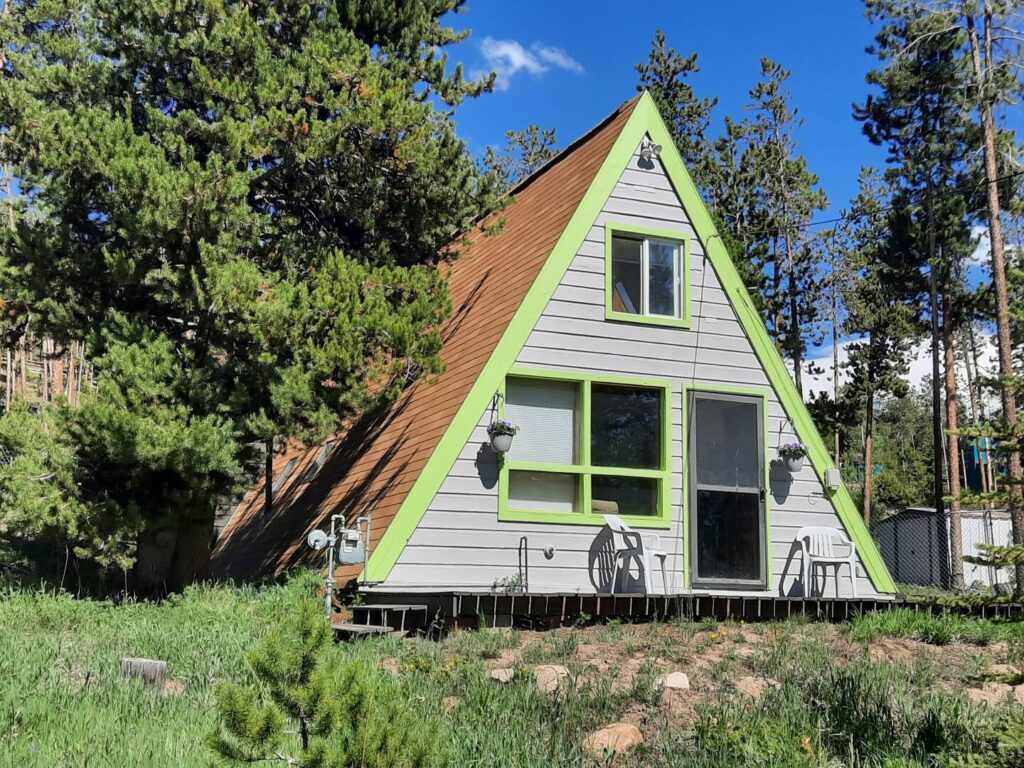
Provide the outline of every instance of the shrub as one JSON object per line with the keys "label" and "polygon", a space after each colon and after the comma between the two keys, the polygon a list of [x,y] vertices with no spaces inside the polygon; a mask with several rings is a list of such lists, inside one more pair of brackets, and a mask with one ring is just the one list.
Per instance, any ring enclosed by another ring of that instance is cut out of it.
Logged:
{"label": "shrub", "polygon": [[268,760],[319,768],[424,768],[445,765],[445,752],[433,729],[406,706],[394,684],[367,663],[343,656],[332,644],[330,630],[314,603],[305,603],[293,621],[286,621],[270,633],[249,658],[259,685],[223,685],[216,691],[220,726],[209,738],[210,746],[224,764],[243,765]]}

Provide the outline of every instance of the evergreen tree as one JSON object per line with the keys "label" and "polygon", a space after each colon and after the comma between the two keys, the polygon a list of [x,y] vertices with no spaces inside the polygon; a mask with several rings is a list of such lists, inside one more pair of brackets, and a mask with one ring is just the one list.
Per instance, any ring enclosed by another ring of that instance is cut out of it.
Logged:
{"label": "evergreen tree", "polygon": [[144,529],[154,551],[173,551],[168,568],[148,568],[153,581],[179,584],[201,573],[209,544],[216,493],[236,480],[246,444],[284,437],[321,438],[354,413],[392,398],[421,371],[438,371],[439,326],[449,308],[443,278],[436,266],[450,244],[493,199],[493,186],[479,171],[442,106],[481,93],[494,81],[466,82],[459,67],[449,73],[445,48],[465,37],[439,21],[462,0],[431,0],[337,3],[314,0],[201,3],[187,12],[172,13],[148,0],[56,0],[47,3],[15,2],[0,23],[6,56],[0,80],[0,162],[10,167],[37,216],[22,220],[6,254],[5,278],[24,294],[40,332],[59,340],[86,339],[99,381],[93,404],[73,426],[89,481],[80,488],[84,504],[101,512],[104,534],[119,542]]}
{"label": "evergreen tree", "polygon": [[420,768],[447,765],[444,747],[436,733],[403,703],[401,689],[362,662],[346,658],[333,646],[330,627],[313,603],[305,603],[294,618],[277,626],[247,658],[257,680],[257,685],[222,685],[217,691],[219,726],[209,739],[209,745],[222,764],[239,765],[275,761],[307,768]]}
{"label": "evergreen tree", "polygon": [[840,257],[845,264],[849,277],[844,283],[844,303],[848,314],[843,330],[856,339],[849,344],[847,367],[850,376],[845,395],[859,403],[863,414],[863,431],[861,464],[864,468],[862,506],[864,521],[870,525],[873,499],[874,431],[876,411],[879,399],[886,394],[901,398],[906,392],[907,356],[915,336],[917,311],[905,302],[901,286],[905,278],[895,266],[890,251],[893,246],[889,218],[884,214],[891,194],[877,170],[865,167],[859,177],[860,190],[851,207],[840,247]]}
{"label": "evergreen tree", "polygon": [[638,90],[648,90],[666,123],[670,134],[688,170],[701,192],[706,193],[705,183],[712,161],[708,133],[711,123],[711,114],[718,101],[717,97],[698,97],[687,78],[700,72],[697,52],[684,56],[667,44],[665,34],[659,29],[655,33],[646,63],[638,63],[635,68],[639,76]]}
{"label": "evergreen tree", "polygon": [[[943,434],[943,380],[950,431],[949,456],[958,456],[954,339],[958,324],[965,316],[961,290],[964,258],[972,251],[968,215],[972,170],[965,162],[973,139],[973,130],[956,97],[966,86],[966,70],[956,53],[963,41],[962,34],[936,15],[920,14],[903,0],[867,0],[868,17],[880,26],[875,45],[868,51],[878,56],[882,66],[868,73],[867,82],[879,89],[854,111],[870,141],[888,148],[887,180],[896,188],[892,200],[899,213],[891,218],[902,246],[892,250],[895,257],[904,263],[903,272],[909,279],[916,273],[922,278],[906,280],[908,298],[927,306],[931,326],[932,358],[934,467],[933,472],[934,504],[939,511],[944,509]],[[959,586],[961,575],[959,506],[952,505],[951,542],[954,586]],[[950,466],[950,485],[955,491],[959,485],[959,466]],[[945,379],[942,374],[943,357],[948,364]]]}
{"label": "evergreen tree", "polygon": [[817,176],[809,171],[805,157],[798,156],[794,132],[803,122],[790,104],[790,95],[784,87],[791,73],[769,58],[761,58],[761,81],[750,91],[752,118],[745,122],[742,133],[746,147],[741,158],[746,177],[755,184],[751,200],[755,207],[754,219],[764,246],[760,253],[764,261],[761,268],[767,277],[762,296],[762,307],[777,345],[793,363],[795,384],[802,394],[802,373],[807,344],[807,333],[819,322],[821,309],[818,299],[824,258],[820,241],[807,229],[814,215],[828,205]]}
{"label": "evergreen tree", "polygon": [[556,133],[554,129],[542,129],[538,126],[531,124],[525,130],[519,131],[511,130],[506,132],[506,147],[501,152],[493,147],[487,147],[483,164],[486,170],[493,174],[501,188],[506,189],[513,187],[537,170],[558,154]]}

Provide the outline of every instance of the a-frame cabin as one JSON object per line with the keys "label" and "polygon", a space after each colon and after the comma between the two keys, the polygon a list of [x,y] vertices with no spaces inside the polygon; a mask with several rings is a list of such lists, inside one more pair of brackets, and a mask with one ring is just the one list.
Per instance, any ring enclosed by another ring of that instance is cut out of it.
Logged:
{"label": "a-frame cabin", "polygon": [[[895,586],[848,492],[836,481],[832,461],[684,166],[648,93],[625,104],[512,191],[515,200],[474,232],[449,271],[454,314],[445,328],[444,372],[433,381],[418,381],[386,412],[368,416],[325,446],[292,449],[275,461],[276,503],[269,516],[263,511],[263,487],[254,488],[229,520],[213,551],[214,571],[228,576],[278,572],[309,558],[304,538],[332,514],[371,518],[371,547],[362,589],[369,593],[527,592],[534,595],[599,595],[612,591],[615,541],[604,515],[614,514],[664,555],[665,579],[657,559],[647,574],[633,561],[614,592],[769,597],[806,596],[810,591],[796,534],[805,526],[841,530],[853,542],[855,586],[848,567],[828,569],[827,594],[880,600],[895,594]],[[507,454],[495,455],[486,428],[499,416],[520,427]],[[779,458],[779,447],[794,440],[807,446],[808,458],[800,470],[789,470]],[[342,583],[361,575],[357,566],[337,571]],[[497,234],[483,233],[495,217],[503,222]]]}

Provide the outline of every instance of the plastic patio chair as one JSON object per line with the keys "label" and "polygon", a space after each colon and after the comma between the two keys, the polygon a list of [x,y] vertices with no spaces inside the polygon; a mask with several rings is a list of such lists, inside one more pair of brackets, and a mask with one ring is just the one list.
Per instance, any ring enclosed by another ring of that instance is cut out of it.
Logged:
{"label": "plastic patio chair", "polygon": [[[805,596],[809,596],[809,576],[813,578],[817,586],[816,566],[825,568],[834,564],[836,571],[836,597],[839,597],[839,574],[841,566],[845,564],[849,566],[851,579],[852,596],[857,599],[856,566],[856,550],[852,542],[843,530],[833,528],[808,526],[799,529],[796,537],[802,552],[802,581],[805,592]],[[849,554],[837,554],[835,543],[849,548]],[[823,571],[822,595],[827,582],[827,571]]]}
{"label": "plastic patio chair", "polygon": [[[604,520],[612,533],[614,549],[612,577],[610,584],[610,594],[614,594],[616,582],[619,573],[628,574],[631,562],[636,562],[643,570],[646,593],[653,593],[652,563],[654,558],[659,559],[663,582],[663,594],[668,594],[668,585],[666,573],[667,552],[661,548],[660,538],[654,534],[643,535],[633,530],[616,515],[606,514]],[[651,541],[652,546],[644,546],[644,537]]]}

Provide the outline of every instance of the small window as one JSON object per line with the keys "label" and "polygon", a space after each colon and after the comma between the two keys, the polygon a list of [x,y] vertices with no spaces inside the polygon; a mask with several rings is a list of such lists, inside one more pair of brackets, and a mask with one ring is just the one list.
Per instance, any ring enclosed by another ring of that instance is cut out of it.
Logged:
{"label": "small window", "polygon": [[679,320],[683,318],[684,295],[683,248],[680,242],[655,238],[647,238],[626,234],[613,234],[610,241],[610,258],[608,288],[608,309],[611,317],[620,316],[625,319],[629,316],[646,317],[668,320]]}
{"label": "small window", "polygon": [[300,483],[305,484],[311,482],[326,462],[333,448],[335,441],[332,440],[325,443],[322,447],[316,458],[309,465],[303,474]]}
{"label": "small window", "polygon": [[272,492],[276,493],[285,483],[297,464],[297,460],[293,458],[288,461],[285,466],[272,483]]}

